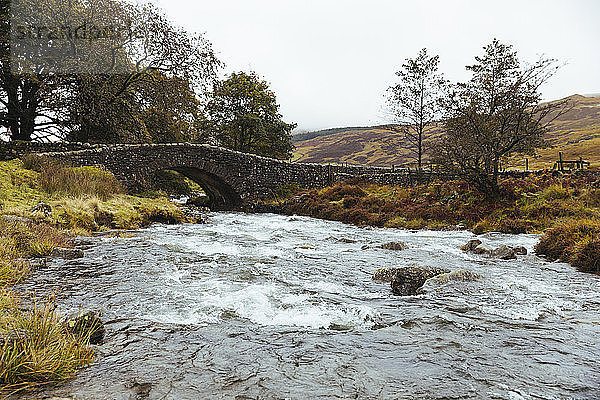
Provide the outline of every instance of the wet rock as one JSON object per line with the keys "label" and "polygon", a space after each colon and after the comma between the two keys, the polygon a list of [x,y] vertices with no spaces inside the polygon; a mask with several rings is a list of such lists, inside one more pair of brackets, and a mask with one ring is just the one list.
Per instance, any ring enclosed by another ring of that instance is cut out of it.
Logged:
{"label": "wet rock", "polygon": [[40,214],[44,216],[44,217],[48,217],[51,216],[52,211],[52,207],[48,204],[44,203],[40,203],[30,209],[30,212],[35,215]]}
{"label": "wet rock", "polygon": [[396,273],[399,269],[400,268],[382,268],[377,270],[376,270],[374,274],[373,275],[372,280],[379,283],[387,283],[392,281]]}
{"label": "wet rock", "polygon": [[473,250],[473,254],[480,255],[491,256],[493,249],[490,247],[483,245],[479,245]]}
{"label": "wet rock", "polygon": [[68,332],[69,332],[83,339],[89,339],[89,344],[102,344],[105,333],[105,328],[103,322],[95,312],[88,312],[84,313],[81,313],[67,319],[64,324]]}
{"label": "wet rock", "polygon": [[152,390],[153,386],[151,383],[140,383],[135,380],[132,381],[132,382],[127,385],[126,386],[134,392],[136,396],[135,398],[138,399],[144,399],[149,398],[150,394]]}
{"label": "wet rock", "polygon": [[474,240],[470,240],[468,243],[461,247],[461,250],[467,252],[474,252],[476,248],[482,244],[483,243],[479,240],[475,239]]}
{"label": "wet rock", "polygon": [[335,323],[331,323],[329,327],[329,330],[338,331],[347,331],[352,330],[353,327],[349,325],[344,325]]}
{"label": "wet rock", "polygon": [[82,258],[84,257],[84,253],[83,250],[79,249],[74,249],[57,247],[52,251],[50,255],[51,257],[62,258],[68,260],[72,260]]}
{"label": "wet rock", "polygon": [[407,296],[416,295],[418,290],[424,285],[427,280],[441,274],[448,273],[449,271],[441,268],[425,267],[405,267],[397,270],[391,283],[391,287],[394,294],[400,296]]}
{"label": "wet rock", "polygon": [[405,243],[401,242],[390,242],[376,247],[381,249],[398,251],[407,249],[408,247]]}
{"label": "wet rock", "polygon": [[346,238],[341,238],[336,240],[340,243],[350,244],[355,243],[358,241]]}
{"label": "wet rock", "polygon": [[469,282],[476,281],[483,278],[483,276],[468,270],[461,269],[446,273],[442,274],[429,279],[428,283],[431,283],[439,285],[445,284],[452,281],[465,282]]}
{"label": "wet rock", "polygon": [[516,255],[526,255],[528,254],[528,250],[524,247],[522,246],[518,246],[513,249]]}
{"label": "wet rock", "polygon": [[514,249],[508,246],[504,245],[492,251],[491,256],[497,258],[504,260],[508,260],[515,259],[517,258]]}

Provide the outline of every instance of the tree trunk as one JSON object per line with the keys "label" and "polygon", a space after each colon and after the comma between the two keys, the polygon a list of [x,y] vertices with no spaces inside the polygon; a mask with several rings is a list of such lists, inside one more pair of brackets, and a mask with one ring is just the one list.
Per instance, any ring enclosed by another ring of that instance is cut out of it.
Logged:
{"label": "tree trunk", "polygon": [[21,136],[20,121],[20,104],[18,98],[18,81],[10,72],[4,74],[5,81],[4,86],[7,93],[7,112],[6,123],[7,127],[10,127],[12,134],[12,140],[23,140]]}
{"label": "tree trunk", "polygon": [[36,82],[26,80],[23,85],[21,104],[20,125],[20,140],[31,141],[35,133],[37,110],[39,102],[38,95],[40,85]]}

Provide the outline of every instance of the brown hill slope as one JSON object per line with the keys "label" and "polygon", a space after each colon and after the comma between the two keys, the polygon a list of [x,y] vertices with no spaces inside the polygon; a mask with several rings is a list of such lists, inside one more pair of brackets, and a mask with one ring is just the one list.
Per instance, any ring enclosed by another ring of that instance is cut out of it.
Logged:
{"label": "brown hill slope", "polygon": [[[294,156],[294,161],[322,163],[344,163],[379,166],[404,165],[413,162],[402,135],[396,132],[388,125],[368,128],[341,128],[305,134],[295,144],[296,148]],[[563,151],[565,159],[576,159],[580,157],[600,165],[600,97],[569,96],[570,110],[551,123],[546,138],[550,147],[538,150],[536,157],[530,159],[530,168],[551,168],[557,158],[558,151]],[[425,140],[425,147],[444,133],[440,126],[436,126],[427,133]],[[515,168],[524,165],[523,157],[515,156],[510,162]]]}

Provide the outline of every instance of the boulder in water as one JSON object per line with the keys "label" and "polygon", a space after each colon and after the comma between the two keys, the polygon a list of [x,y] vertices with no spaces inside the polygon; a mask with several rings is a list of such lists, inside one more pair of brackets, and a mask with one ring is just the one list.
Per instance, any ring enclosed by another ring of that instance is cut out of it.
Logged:
{"label": "boulder in water", "polygon": [[430,267],[407,267],[403,268],[399,268],[396,272],[391,283],[391,287],[394,294],[400,296],[409,296],[416,295],[418,290],[424,285],[427,280],[436,276],[449,272],[448,270]]}
{"label": "boulder in water", "polygon": [[493,251],[494,250],[490,247],[483,245],[479,245],[473,250],[473,254],[480,255],[485,255],[490,256]]}
{"label": "boulder in water", "polygon": [[481,275],[468,270],[463,269],[459,269],[451,272],[438,275],[430,279],[429,282],[436,284],[445,284],[452,281],[468,282],[476,281],[484,277]]}
{"label": "boulder in water", "polygon": [[461,250],[467,252],[474,252],[476,248],[482,244],[482,241],[481,241],[477,239],[473,239],[475,240],[470,240],[468,243],[461,247]]}
{"label": "boulder in water", "polygon": [[399,269],[400,268],[383,268],[376,270],[372,278],[373,281],[381,283],[387,283],[392,281],[396,273]]}
{"label": "boulder in water", "polygon": [[387,250],[391,250],[398,251],[407,249],[408,247],[405,243],[401,242],[392,242],[384,244],[378,246],[378,248]]}
{"label": "boulder in water", "polygon": [[522,246],[518,246],[513,249],[516,255],[526,255],[528,254],[528,250],[524,247]]}
{"label": "boulder in water", "polygon": [[336,239],[338,243],[352,244],[358,242],[355,240],[346,238],[342,237],[343,238]]}
{"label": "boulder in water", "polygon": [[105,332],[105,328],[103,323],[99,317],[95,312],[88,312],[84,313],[81,313],[67,319],[64,324],[68,332],[69,332],[81,338],[88,340],[90,344],[101,344],[103,341]]}
{"label": "boulder in water", "polygon": [[62,258],[68,260],[72,260],[85,257],[84,256],[84,252],[82,250],[78,249],[74,249],[57,247],[58,248],[53,249],[50,255],[51,257]]}
{"label": "boulder in water", "polygon": [[504,260],[507,260],[516,259],[516,255],[514,249],[508,246],[504,245],[492,251],[491,256],[497,258]]}

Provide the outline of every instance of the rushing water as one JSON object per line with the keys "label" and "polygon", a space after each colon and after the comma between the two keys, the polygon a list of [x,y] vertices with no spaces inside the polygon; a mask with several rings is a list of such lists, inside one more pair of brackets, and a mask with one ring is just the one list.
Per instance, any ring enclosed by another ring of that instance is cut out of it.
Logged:
{"label": "rushing water", "polygon": [[[99,347],[96,361],[71,381],[36,394],[36,399],[55,396],[79,399],[393,399],[600,399],[600,277],[576,272],[566,264],[546,262],[531,254],[512,261],[500,261],[462,253],[458,248],[474,236],[466,232],[416,232],[387,229],[367,229],[307,218],[220,213],[211,215],[208,225],[153,226],[128,238],[95,238],[87,245],[85,259],[73,261],[53,261],[41,269],[20,289],[35,291],[38,296],[56,292],[59,311],[101,310],[107,325],[106,343]],[[376,268],[413,265],[473,270],[485,277],[477,282],[452,282],[439,287],[429,285],[426,294],[405,298],[392,296],[389,286],[370,281]],[[537,240],[535,235],[483,235],[483,242],[490,245],[523,245],[531,251]],[[391,241],[404,241],[411,248],[396,252],[373,247]]]}

